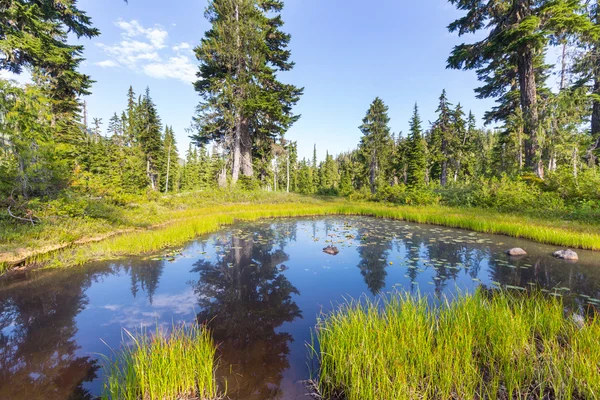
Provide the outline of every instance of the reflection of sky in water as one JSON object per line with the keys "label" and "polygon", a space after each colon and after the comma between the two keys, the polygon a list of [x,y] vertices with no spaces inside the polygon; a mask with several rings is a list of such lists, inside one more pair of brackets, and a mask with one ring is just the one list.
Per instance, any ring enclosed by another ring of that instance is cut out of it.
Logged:
{"label": "reflection of sky in water", "polygon": [[[221,366],[219,374],[227,377],[230,397],[238,399],[293,399],[304,390],[298,381],[308,378],[306,345],[318,314],[347,299],[399,289],[435,295],[455,293],[457,289],[472,290],[481,285],[492,287],[497,284],[525,287],[532,283],[565,295],[569,304],[582,309],[600,295],[600,254],[581,251],[579,263],[568,263],[550,257],[554,247],[511,238],[401,222],[353,217],[331,217],[314,219],[294,219],[237,224],[187,246],[169,262],[160,257],[136,258],[110,263],[97,263],[78,269],[43,271],[30,274],[29,280],[0,281],[0,399],[85,399],[101,390],[100,379],[87,375],[98,353],[108,354],[121,343],[124,328],[134,332],[144,326],[151,331],[157,324],[165,329],[178,322],[208,321],[216,340],[220,344]],[[525,247],[529,256],[512,260],[503,253],[508,247]],[[323,254],[322,249],[331,243],[340,249],[338,256]]]}

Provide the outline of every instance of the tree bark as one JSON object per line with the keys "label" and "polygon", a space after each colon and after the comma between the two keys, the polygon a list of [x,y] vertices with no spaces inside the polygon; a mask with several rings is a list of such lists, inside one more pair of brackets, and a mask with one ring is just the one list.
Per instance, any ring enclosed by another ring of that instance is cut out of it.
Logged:
{"label": "tree bark", "polygon": [[447,153],[447,141],[446,139],[442,139],[441,147],[441,151],[444,158],[442,162],[441,169],[441,173],[440,182],[441,186],[446,186],[447,182],[448,168],[448,157],[446,153]]}
{"label": "tree bark", "polygon": [[238,122],[234,134],[232,148],[232,183],[234,186],[237,182],[239,177],[241,157],[241,147],[240,132],[239,128],[240,124]]}
{"label": "tree bark", "polygon": [[376,167],[376,157],[374,151],[372,154],[370,165],[370,187],[372,194],[375,194],[376,188],[375,189]]}
{"label": "tree bark", "polygon": [[[591,133],[593,140],[592,145],[588,151],[588,156],[590,165],[594,165],[596,160],[594,152],[600,148],[600,101],[594,96],[591,123]],[[596,96],[600,96],[600,59],[597,59],[594,71],[594,77],[593,94]]]}
{"label": "tree bark", "polygon": [[241,167],[241,172],[243,176],[248,177],[253,177],[253,169],[252,146],[252,139],[250,131],[249,122],[248,118],[242,117],[240,127],[240,145]]}
{"label": "tree bark", "polygon": [[537,92],[534,67],[533,63],[534,55],[530,48],[525,47],[519,51],[518,58],[518,68],[521,108],[524,116],[525,150],[525,167],[529,170],[533,172],[539,177],[543,177],[543,169],[539,146],[538,132],[539,119],[537,105]]}

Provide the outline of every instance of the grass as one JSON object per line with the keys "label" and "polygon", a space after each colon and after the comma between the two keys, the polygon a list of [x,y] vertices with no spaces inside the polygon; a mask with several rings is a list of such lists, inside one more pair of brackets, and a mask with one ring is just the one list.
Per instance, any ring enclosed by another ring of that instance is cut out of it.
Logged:
{"label": "grass", "polygon": [[16,264],[41,264],[52,267],[78,265],[91,260],[117,258],[130,255],[153,253],[169,247],[180,246],[202,234],[215,231],[224,225],[231,224],[237,220],[252,220],[267,218],[324,215],[361,215],[454,227],[481,232],[501,234],[565,247],[595,250],[600,250],[600,234],[598,225],[579,222],[505,214],[488,210],[434,206],[398,206],[369,202],[359,202],[336,198],[326,198],[279,194],[214,195],[190,194],[162,198],[158,201],[122,208],[120,217],[110,226],[103,220],[81,220],[79,228],[75,219],[64,225],[51,223],[33,228],[23,226],[9,232],[10,240],[1,242],[0,273]]}
{"label": "grass", "polygon": [[216,349],[209,331],[197,325],[187,326],[174,326],[169,335],[159,329],[152,335],[143,332],[137,336],[125,330],[126,340],[132,342],[124,345],[123,350],[115,351],[114,360],[104,356],[104,387],[102,399],[127,400],[185,400],[190,399],[211,400],[219,398],[215,375],[215,357]]}
{"label": "grass", "polygon": [[580,324],[570,316],[565,316],[562,301],[556,298],[548,298],[539,293],[516,295],[502,290],[494,294],[478,291],[470,295],[460,295],[452,301],[445,299],[439,308],[430,304],[427,298],[398,293],[382,298],[381,302],[365,300],[351,302],[320,318],[316,333],[320,351],[312,351],[320,363],[320,373],[316,384],[323,398],[351,400],[382,399],[598,399],[600,395],[600,319],[596,316]]}

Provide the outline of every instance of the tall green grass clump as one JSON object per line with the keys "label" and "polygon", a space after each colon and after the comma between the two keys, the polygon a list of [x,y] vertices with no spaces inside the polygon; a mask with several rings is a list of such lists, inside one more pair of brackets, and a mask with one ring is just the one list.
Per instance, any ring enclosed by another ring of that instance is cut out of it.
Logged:
{"label": "tall green grass clump", "polygon": [[121,400],[181,400],[190,399],[211,400],[219,398],[215,375],[215,357],[216,349],[209,331],[203,327],[182,325],[173,327],[169,334],[158,328],[152,335],[145,332],[133,334],[125,330],[125,342],[123,350],[115,351],[113,360],[106,357],[103,369],[105,377],[102,399]]}
{"label": "tall green grass clump", "polygon": [[316,333],[319,350],[313,347],[313,355],[319,358],[320,368],[317,386],[323,398],[348,400],[439,399],[600,399],[600,320],[595,316],[585,320],[565,314],[562,299],[546,297],[539,293],[517,295],[504,291],[491,292],[479,291],[473,294],[461,295],[451,301],[445,298],[439,306],[424,297],[398,293],[373,301],[363,299],[349,303],[320,318]]}

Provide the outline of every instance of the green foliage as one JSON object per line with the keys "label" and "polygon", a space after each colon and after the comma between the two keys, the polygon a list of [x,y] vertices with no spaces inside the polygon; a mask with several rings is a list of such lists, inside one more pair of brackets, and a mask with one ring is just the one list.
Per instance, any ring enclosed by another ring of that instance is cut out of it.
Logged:
{"label": "green foliage", "polygon": [[426,165],[426,154],[427,148],[422,133],[421,121],[416,103],[414,107],[413,115],[410,121],[410,131],[406,143],[406,173],[407,177],[406,181],[408,186],[414,188],[419,188],[424,186],[427,172]]}
{"label": "green foliage", "polygon": [[76,0],[65,0],[58,2],[50,0],[29,1],[25,0],[16,0],[0,3],[0,53],[0,70],[7,70],[19,74],[25,68],[32,70],[34,75],[44,88],[51,103],[53,113],[72,115],[79,109],[76,97],[88,94],[92,81],[89,76],[76,71],[82,61],[83,46],[68,44],[68,33],[74,34],[78,39],[82,37],[91,38],[99,35],[99,31],[92,26],[90,17],[76,7]]}
{"label": "green foliage", "polygon": [[406,293],[395,293],[375,301],[364,299],[353,301],[320,318],[316,331],[316,342],[311,346],[319,364],[318,387],[323,398],[334,398],[342,392],[347,400],[419,398],[423,399],[528,398],[541,399],[552,393],[554,398],[594,398],[600,389],[600,375],[595,367],[600,363],[600,352],[597,347],[597,336],[600,332],[600,319],[594,315],[579,325],[574,318],[565,315],[562,301],[535,292],[519,295],[504,290],[491,292],[479,290],[474,294],[463,294],[454,299],[443,297],[440,302]]}
{"label": "green foliage", "polygon": [[197,325],[183,326],[173,326],[170,333],[165,333],[159,326],[152,335],[144,331],[136,335],[125,330],[126,341],[122,350],[114,350],[113,359],[105,356],[103,368],[105,373],[103,399],[134,400],[146,399],[151,400],[183,398],[199,398],[209,400],[218,399],[218,390],[214,372],[216,361],[216,347],[208,330]]}
{"label": "green foliage", "polygon": [[197,109],[195,123],[198,133],[191,137],[198,145],[213,141],[224,146],[232,156],[232,176],[235,185],[240,169],[245,176],[253,176],[253,150],[258,144],[262,150],[269,149],[277,137],[282,137],[292,124],[300,117],[291,112],[304,90],[278,80],[278,72],[291,70],[294,65],[289,59],[291,54],[287,47],[292,36],[282,31],[283,21],[280,14],[283,8],[283,2],[278,0],[263,1],[253,0],[210,0],[205,16],[212,26],[195,50],[200,66],[197,80],[194,88],[203,98]]}
{"label": "green foliage", "polygon": [[363,166],[366,179],[373,194],[377,191],[378,183],[386,182],[389,178],[390,174],[391,165],[390,161],[394,145],[389,126],[388,108],[378,96],[371,104],[359,128],[363,135],[358,147],[358,157]]}

